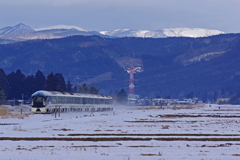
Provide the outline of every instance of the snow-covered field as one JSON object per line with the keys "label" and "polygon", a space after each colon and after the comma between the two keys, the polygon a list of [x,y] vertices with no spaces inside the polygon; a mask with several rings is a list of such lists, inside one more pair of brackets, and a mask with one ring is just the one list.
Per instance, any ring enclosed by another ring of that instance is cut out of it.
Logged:
{"label": "snow-covered field", "polygon": [[10,108],[12,111],[7,115],[0,116],[0,159],[23,160],[57,159],[96,160],[174,160],[184,159],[193,160],[235,160],[240,159],[240,106],[223,105],[219,106],[206,104],[207,105],[183,106],[179,106],[174,110],[171,106],[167,108],[133,107],[115,106],[113,111],[101,112],[69,112],[58,115],[50,114],[31,114],[28,108],[23,108],[22,116],[19,112],[19,108]]}

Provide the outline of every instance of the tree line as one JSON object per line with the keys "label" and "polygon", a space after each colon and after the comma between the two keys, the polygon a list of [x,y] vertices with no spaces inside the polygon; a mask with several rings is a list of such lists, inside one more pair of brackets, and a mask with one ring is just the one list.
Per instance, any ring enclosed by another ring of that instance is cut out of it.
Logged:
{"label": "tree line", "polygon": [[83,86],[78,85],[74,85],[69,81],[68,80],[66,84],[64,77],[61,73],[57,73],[55,74],[51,72],[46,78],[43,73],[39,70],[37,71],[35,75],[30,75],[26,76],[22,73],[20,69],[18,69],[15,73],[14,71],[7,75],[5,73],[3,69],[0,69],[0,100],[11,99],[29,99],[33,93],[39,90],[56,91],[63,92],[67,92],[95,94],[99,94],[100,90],[93,86],[89,87],[85,84],[81,85]]}

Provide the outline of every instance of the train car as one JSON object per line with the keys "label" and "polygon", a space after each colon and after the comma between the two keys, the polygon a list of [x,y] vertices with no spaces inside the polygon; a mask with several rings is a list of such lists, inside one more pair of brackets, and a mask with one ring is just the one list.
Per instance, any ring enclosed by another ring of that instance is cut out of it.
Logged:
{"label": "train car", "polygon": [[52,113],[58,111],[56,112],[77,111],[92,111],[90,112],[100,111],[113,110],[113,106],[112,105],[113,101],[112,97],[108,96],[96,95],[91,94],[73,93],[62,92],[52,91],[45,91],[41,90],[36,92],[32,94],[32,104],[31,102],[32,108],[32,112],[35,113]]}

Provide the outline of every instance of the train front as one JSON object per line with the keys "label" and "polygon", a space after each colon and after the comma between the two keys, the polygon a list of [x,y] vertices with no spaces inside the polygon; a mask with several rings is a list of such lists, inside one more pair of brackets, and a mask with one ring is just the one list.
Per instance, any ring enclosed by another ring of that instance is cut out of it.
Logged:
{"label": "train front", "polygon": [[32,94],[32,112],[35,113],[46,113],[46,94],[45,96],[44,91],[38,91]]}

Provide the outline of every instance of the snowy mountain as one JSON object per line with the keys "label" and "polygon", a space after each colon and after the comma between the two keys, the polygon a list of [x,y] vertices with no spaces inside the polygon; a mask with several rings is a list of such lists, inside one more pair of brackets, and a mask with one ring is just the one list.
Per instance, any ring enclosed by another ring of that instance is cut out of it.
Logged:
{"label": "snowy mountain", "polygon": [[[175,37],[203,37],[221,34],[225,33],[224,32],[217,30],[213,30],[198,28],[192,28],[194,29],[186,28],[171,28],[169,29],[165,29],[153,31],[149,30],[137,30],[123,29],[119,29],[112,31],[100,31],[99,33],[103,35],[115,37],[142,37],[156,38]],[[60,25],[55,25],[57,26],[52,26],[48,27],[35,29],[37,31],[55,30],[57,29],[74,30],[86,32],[90,32],[76,26]],[[97,32],[93,33],[96,34]]]}
{"label": "snowy mountain", "polygon": [[163,34],[167,36],[168,37],[205,37],[214,35],[223,34],[225,33],[223,32],[218,30],[214,30],[198,28],[173,28],[171,29],[163,29]]}
{"label": "snowy mountain", "polygon": [[33,29],[26,25],[21,23],[12,27],[8,26],[0,29],[0,34],[1,44],[12,43],[22,41],[37,39],[47,39],[62,38],[70,36],[79,35],[83,35],[87,36],[96,35],[103,37],[132,37],[155,38],[178,37],[205,37],[214,35],[223,34],[224,32],[217,30],[213,30],[197,28],[189,29],[191,28],[175,28],[156,30],[155,31],[149,30],[137,30],[123,29],[119,29],[112,31],[88,31],[76,26],[63,25],[59,25],[42,28]]}
{"label": "snowy mountain", "polygon": [[37,39],[49,39],[62,38],[70,36],[79,35],[83,35],[87,36],[91,35],[95,35],[104,36],[98,32],[94,31],[87,31],[79,27],[75,26],[60,25],[42,28],[39,28],[34,30],[32,29],[28,26],[24,24],[21,23],[13,27],[5,27],[1,29],[0,30],[0,42],[1,44],[12,43],[22,41]]}
{"label": "snowy mountain", "polygon": [[16,25],[12,27],[7,26],[9,27],[5,27],[1,29],[0,30],[0,34],[22,34],[35,32],[35,30],[34,30],[28,26],[22,23]]}
{"label": "snowy mountain", "polygon": [[156,38],[160,38],[167,37],[167,36],[163,34],[164,33],[158,31],[142,30],[138,30],[122,29],[116,29],[118,30],[110,31],[100,31],[101,34],[110,36],[119,37],[141,37],[148,38],[146,37]]}
{"label": "snowy mountain", "polygon": [[200,37],[205,37],[214,35],[223,34],[224,32],[217,30],[213,30],[197,28],[189,29],[191,28],[173,28],[169,29],[165,29],[153,31],[149,30],[137,30],[123,29],[119,29],[112,31],[100,31],[101,34],[110,36],[121,37],[135,37],[152,38],[156,38],[175,37],[195,37],[193,38]]}
{"label": "snowy mountain", "polygon": [[56,25],[54,26],[47,27],[41,28],[37,28],[34,30],[39,31],[46,30],[61,29],[75,29],[79,31],[87,31],[77,26],[62,25]]}
{"label": "snowy mountain", "polygon": [[13,27],[7,26],[9,27],[5,27],[1,29],[0,30],[0,34],[4,34],[4,33],[12,28]]}

